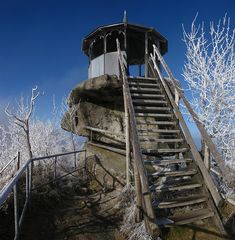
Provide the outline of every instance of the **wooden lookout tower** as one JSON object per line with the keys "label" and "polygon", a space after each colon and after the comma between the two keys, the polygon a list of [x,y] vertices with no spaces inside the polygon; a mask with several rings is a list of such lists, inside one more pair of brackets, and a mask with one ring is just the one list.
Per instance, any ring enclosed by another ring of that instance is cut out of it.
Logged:
{"label": "wooden lookout tower", "polygon": [[[159,48],[162,55],[164,55],[167,51],[168,44],[166,39],[158,32],[154,28],[146,27],[145,26],[128,23],[126,17],[124,17],[124,21],[120,23],[102,26],[97,28],[84,38],[83,42],[82,49],[89,59],[89,67],[88,74],[89,78],[97,77],[106,74],[119,76],[118,52],[117,51],[116,39],[118,39],[120,43],[120,50],[126,53],[127,71],[129,74],[131,66],[136,66],[138,75],[147,77],[149,76],[148,69],[148,58],[150,53],[153,52],[153,43]],[[144,72],[140,71],[144,68]]]}
{"label": "wooden lookout tower", "polygon": [[[116,106],[113,102],[119,102],[122,110],[118,109],[122,128],[116,129],[112,118],[105,126],[99,123],[106,121],[103,112],[98,114],[99,121],[94,122],[92,117],[88,123],[81,124],[85,118],[80,117],[80,126],[78,120],[74,123],[78,127],[76,131],[89,138],[88,144],[109,150],[121,152],[126,160],[126,178],[127,184],[131,183],[135,186],[139,211],[138,220],[144,219],[148,233],[153,236],[159,236],[162,227],[190,224],[200,221],[212,221],[220,233],[225,233],[224,229],[218,210],[223,200],[211,176],[209,160],[210,160],[210,153],[218,164],[222,161],[217,149],[198,118],[163,58],[168,49],[168,40],[154,29],[149,27],[129,23],[125,14],[123,22],[99,27],[86,36],[83,41],[82,49],[89,59],[88,80],[72,92],[70,97],[76,106],[82,107],[85,101],[90,101],[91,106],[95,106],[93,111],[78,110],[80,114],[75,115],[75,120],[85,113],[95,111],[102,108],[107,113],[109,120]],[[191,131],[184,119],[179,107],[179,100],[187,108],[196,124],[209,151],[202,155],[196,147]],[[105,79],[102,90],[93,89],[96,78]],[[110,75],[115,76],[116,81],[112,88],[106,87],[110,84]],[[111,144],[112,136],[118,137],[119,146]],[[104,134],[110,134],[108,140],[102,140]],[[164,69],[167,77],[163,76],[160,66]],[[95,143],[93,132],[98,136]],[[87,129],[92,132],[89,136],[86,131]],[[90,92],[90,96],[82,97]],[[80,94],[83,88],[84,95]],[[100,105],[96,104],[100,99]]]}

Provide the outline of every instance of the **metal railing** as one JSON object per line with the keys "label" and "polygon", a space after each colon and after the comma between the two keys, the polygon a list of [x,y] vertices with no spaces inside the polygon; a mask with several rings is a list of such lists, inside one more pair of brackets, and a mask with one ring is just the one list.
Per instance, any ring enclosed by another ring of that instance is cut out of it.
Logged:
{"label": "metal railing", "polygon": [[[30,202],[31,192],[36,188],[32,189],[33,171],[33,163],[43,160],[47,161],[53,159],[53,181],[60,179],[77,170],[75,165],[73,170],[66,174],[62,176],[58,177],[57,172],[58,165],[57,164],[58,157],[72,155],[82,153],[84,153],[84,167],[86,170],[86,150],[79,150],[81,151],[76,151],[57,154],[41,157],[31,159],[24,163],[16,173],[14,177],[10,179],[10,180],[4,187],[0,192],[0,208],[10,196],[13,190],[14,206],[14,226],[15,230],[14,239],[15,240],[19,239],[20,232],[27,208],[28,208]],[[25,174],[25,200],[22,210],[20,214],[19,207],[19,199],[18,195],[19,189],[19,181]],[[49,182],[39,185],[37,188],[42,186],[51,182],[50,180]]]}
{"label": "metal railing", "polygon": [[17,159],[17,166],[15,167],[17,171],[19,169],[17,169],[19,165],[19,158],[20,160],[19,155],[21,153],[17,152],[19,153],[5,165],[0,171],[0,176],[4,175],[3,174],[6,170],[6,169],[10,167],[12,163],[14,163]]}

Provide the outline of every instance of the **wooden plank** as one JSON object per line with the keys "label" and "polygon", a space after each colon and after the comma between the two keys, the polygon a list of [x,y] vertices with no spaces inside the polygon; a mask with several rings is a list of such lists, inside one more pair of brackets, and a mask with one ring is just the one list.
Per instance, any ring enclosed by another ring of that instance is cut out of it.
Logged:
{"label": "wooden plank", "polygon": [[142,152],[144,154],[152,154],[167,153],[177,153],[186,152],[190,149],[188,148],[178,148],[176,149],[156,149],[158,150],[152,149],[143,149]]}
{"label": "wooden plank", "polygon": [[96,132],[108,134],[113,135],[121,136],[125,136],[126,135],[121,133],[117,133],[110,131],[106,130],[93,127],[89,126],[85,126],[86,129]]}
{"label": "wooden plank", "polygon": [[195,195],[197,196],[192,196],[185,198],[177,198],[170,200],[168,200],[158,203],[155,207],[159,209],[173,208],[180,207],[188,206],[201,203],[207,201],[208,198],[205,196],[199,195]]}
{"label": "wooden plank", "polygon": [[137,123],[139,126],[142,125],[147,125],[145,124],[150,125],[176,125],[177,123],[177,122],[173,120],[169,121],[160,121],[152,119],[137,119]]}
{"label": "wooden plank", "polygon": [[157,218],[157,223],[159,226],[162,225],[166,226],[175,225],[183,225],[199,221],[200,220],[212,217],[214,216],[214,214],[211,210],[207,209],[199,209],[195,210],[192,210],[192,211],[181,214],[177,214],[173,216],[171,216],[167,218]]}
{"label": "wooden plank", "polygon": [[130,92],[133,93],[161,93],[161,89],[148,88],[138,87],[130,87]]}
{"label": "wooden plank", "polygon": [[[207,187],[209,190],[211,194],[216,205],[219,206],[223,203],[223,200],[217,188],[208,172],[198,151],[195,144],[187,125],[185,122],[183,117],[181,113],[178,108],[177,104],[176,104],[168,86],[165,82],[165,81],[161,73],[159,68],[154,60],[154,58],[152,55],[152,61],[153,59],[154,66],[159,76],[163,86],[172,105],[174,109],[176,115],[180,122],[184,132],[185,137],[187,141],[190,146],[192,154],[197,164],[200,169]],[[163,58],[159,54],[160,61],[163,63]],[[155,50],[160,54],[158,50],[156,48]],[[182,98],[181,94],[180,97]]]}
{"label": "wooden plank", "polygon": [[166,118],[173,118],[173,114],[165,114],[151,113],[140,113],[138,112],[134,114],[136,115],[134,116],[139,117],[151,117]]}
{"label": "wooden plank", "polygon": [[140,80],[147,81],[145,80],[154,81],[155,82],[159,80],[158,78],[154,77],[155,78],[151,77],[146,77],[138,76],[134,77],[132,76],[128,76],[128,80],[134,81],[132,80],[142,81]]}
{"label": "wooden plank", "polygon": [[147,99],[145,100],[152,99],[162,99],[160,98],[164,99],[165,97],[165,95],[161,94],[156,94],[140,93],[132,93],[131,95],[132,99]]}
{"label": "wooden plank", "polygon": [[182,142],[185,140],[183,139],[162,139],[158,137],[148,136],[140,136],[139,139],[141,141],[153,141],[157,143],[177,143]]}
{"label": "wooden plank", "polygon": [[198,183],[190,183],[188,184],[183,184],[176,186],[168,185],[162,184],[164,185],[156,186],[154,185],[150,186],[151,191],[158,193],[165,192],[173,191],[190,190],[197,188],[203,187],[202,186],[202,184]]}
{"label": "wooden plank", "polygon": [[187,176],[191,176],[196,174],[197,172],[197,170],[195,169],[191,170],[177,171],[165,171],[167,172],[161,171],[163,172],[148,173],[148,176],[157,177],[172,177]]}
{"label": "wooden plank", "polygon": [[156,106],[161,104],[162,105],[167,105],[167,101],[163,100],[154,100],[138,99],[134,99],[133,102],[134,105],[145,105]]}
{"label": "wooden plank", "polygon": [[139,112],[140,110],[141,112],[144,111],[146,112],[147,111],[151,112],[155,111],[153,112],[164,111],[169,111],[172,109],[169,107],[165,107],[149,106],[134,106],[134,109]]}
{"label": "wooden plank", "polygon": [[87,142],[88,145],[90,145],[101,148],[117,153],[125,156],[126,155],[126,151],[123,149],[119,149],[121,148],[114,147],[99,143],[91,142]]}
{"label": "wooden plank", "polygon": [[143,126],[138,126],[138,131],[142,133],[138,135],[140,135],[141,136],[146,134],[144,134],[145,132],[152,133],[159,133],[174,134],[180,133],[180,130],[172,129],[163,129],[155,128],[157,129],[152,128],[152,126],[149,127],[145,125],[146,126],[141,127]]}
{"label": "wooden plank", "polygon": [[129,82],[129,87],[136,87],[134,86],[139,87],[144,87],[142,88],[147,87],[156,87],[156,88],[160,86],[160,84],[159,83],[155,83],[143,82],[139,81],[135,82],[137,81],[133,82],[131,82],[133,81]]}
{"label": "wooden plank", "polygon": [[145,160],[144,163],[147,164],[157,165],[161,166],[172,164],[187,163],[192,162],[192,159],[190,158],[184,158],[186,159],[182,158],[184,159],[168,159],[170,160],[166,159],[162,160],[163,159],[159,160],[160,159],[152,160]]}

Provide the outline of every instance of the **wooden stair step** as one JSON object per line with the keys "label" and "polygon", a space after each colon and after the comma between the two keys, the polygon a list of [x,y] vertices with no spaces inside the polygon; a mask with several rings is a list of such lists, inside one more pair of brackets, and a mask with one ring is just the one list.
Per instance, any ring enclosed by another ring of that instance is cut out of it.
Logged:
{"label": "wooden stair step", "polygon": [[137,113],[139,112],[135,113],[135,116],[138,117],[151,117],[166,118],[173,118],[173,114],[166,114],[152,113]]}
{"label": "wooden stair step", "polygon": [[163,100],[152,100],[138,99],[134,99],[133,102],[134,105],[138,105],[141,106],[139,105],[151,106],[166,105],[167,105],[167,101]]}
{"label": "wooden stair step", "polygon": [[139,139],[141,141],[153,141],[157,143],[177,143],[182,142],[185,140],[183,139],[166,139],[168,138],[162,139],[158,137],[148,136],[140,136]]}
{"label": "wooden stair step", "polygon": [[171,171],[162,171],[153,173],[149,173],[147,174],[148,176],[157,177],[170,177],[187,176],[191,176],[196,174],[197,172],[196,168],[191,170],[187,170]]}
{"label": "wooden stair step", "polygon": [[144,87],[142,88],[147,87],[151,87],[155,88],[153,87],[159,88],[160,86],[160,84],[156,82],[157,83],[152,82],[148,82],[134,81],[130,81],[129,84],[130,87]]}
{"label": "wooden stair step", "polygon": [[149,128],[146,126],[140,127],[139,125],[138,130],[140,133],[141,131],[140,136],[142,132],[143,133],[146,133],[144,132],[153,133],[165,133],[169,134],[180,133],[180,130],[172,129],[161,129],[155,128],[157,129],[152,128],[152,125],[151,128]]}
{"label": "wooden stair step", "polygon": [[151,119],[137,119],[137,125],[141,126],[142,124],[142,126],[151,125],[159,125],[163,126],[161,125],[165,126],[166,125],[174,126],[178,123],[175,121],[159,121]]}
{"label": "wooden stair step", "polygon": [[155,88],[151,88],[135,87],[130,87],[130,92],[133,93],[161,93],[162,91],[163,90]]}
{"label": "wooden stair step", "polygon": [[184,159],[165,159],[157,160],[159,159],[153,160],[144,160],[144,164],[149,164],[163,166],[167,165],[172,164],[187,163],[192,162],[192,159],[188,158]]}
{"label": "wooden stair step", "polygon": [[156,208],[161,209],[171,208],[182,207],[196,204],[204,202],[208,200],[208,198],[206,196],[202,195],[196,195],[194,196],[187,197],[181,198],[183,197],[177,198],[175,198],[171,200],[165,200],[162,202],[157,203],[156,205],[154,204],[152,205]]}
{"label": "wooden stair step", "polygon": [[179,148],[175,149],[159,149],[155,150],[151,149],[144,149],[142,150],[142,154],[150,155],[152,154],[167,153],[177,153],[186,152],[190,149],[186,148]]}
{"label": "wooden stair step", "polygon": [[159,226],[163,226],[163,225],[167,227],[167,226],[176,225],[183,225],[192,223],[201,220],[215,216],[214,215],[214,214],[211,210],[207,209],[198,209],[196,210],[191,210],[190,212],[181,214],[176,214],[167,218],[158,218],[157,217],[156,222]]}
{"label": "wooden stair step", "polygon": [[148,77],[149,78],[141,77],[128,77],[128,82],[142,82],[157,83],[155,82],[159,83],[159,79],[158,78],[154,78]]}
{"label": "wooden stair step", "polygon": [[150,99],[155,99],[164,98],[165,100],[165,95],[161,94],[155,94],[139,93],[132,93],[131,96],[133,99],[147,99],[145,100]]}
{"label": "wooden stair step", "polygon": [[166,107],[152,106],[134,106],[135,111],[142,112],[153,112],[153,111],[155,112],[158,111],[156,112],[161,111],[170,111],[171,109],[170,107]]}
{"label": "wooden stair step", "polygon": [[159,186],[153,185],[150,186],[150,190],[153,192],[159,193],[164,192],[176,191],[187,190],[191,190],[193,189],[202,187],[202,184],[198,183],[189,183],[185,184],[182,184],[174,186],[165,184]]}

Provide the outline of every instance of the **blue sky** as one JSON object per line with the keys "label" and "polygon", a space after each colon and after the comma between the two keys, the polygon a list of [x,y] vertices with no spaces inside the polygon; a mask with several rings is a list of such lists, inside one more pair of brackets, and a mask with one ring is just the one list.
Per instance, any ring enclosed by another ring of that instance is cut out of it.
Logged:
{"label": "blue sky", "polygon": [[199,0],[195,1],[183,0],[172,1],[166,0],[162,1],[114,0],[104,1],[40,0],[0,0],[0,110],[9,101],[13,101],[13,99],[21,94],[29,94],[31,89],[34,85],[38,85],[40,90],[46,93],[38,102],[37,107],[37,113],[42,117],[47,117],[52,105],[52,94],[56,96],[57,102],[60,102],[61,97],[67,95],[72,88],[77,84],[87,78],[87,59],[81,50],[81,46],[82,38],[98,26],[106,24],[120,22],[123,16],[123,10],[127,10],[129,22],[142,24],[148,26],[154,27],[168,39],[169,43],[169,50],[166,56],[167,61],[174,74],[178,79],[182,80],[181,74],[184,61],[185,48],[182,39],[182,23],[188,29],[193,18],[198,11],[198,22],[204,21],[208,24],[211,20],[216,21],[227,13],[231,18],[231,23],[234,27],[235,19],[235,0]]}

